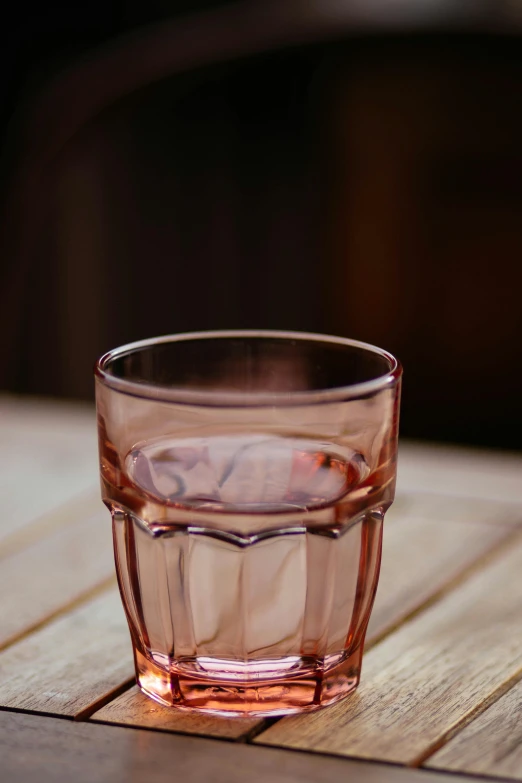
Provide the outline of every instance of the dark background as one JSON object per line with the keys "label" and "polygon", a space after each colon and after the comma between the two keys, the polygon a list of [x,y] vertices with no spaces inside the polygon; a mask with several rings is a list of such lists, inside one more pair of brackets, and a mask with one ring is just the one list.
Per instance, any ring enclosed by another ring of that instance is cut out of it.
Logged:
{"label": "dark background", "polygon": [[[95,2],[23,6],[3,29],[2,141],[1,388],[14,392],[91,399],[94,358],[118,344],[158,334],[199,329],[255,327],[309,330],[346,335],[378,344],[397,354],[405,366],[402,433],[409,436],[518,449],[521,443],[522,339],[522,54],[515,3],[441,3],[437,14],[409,17],[407,1],[397,4],[403,11],[382,20],[382,2],[361,22],[356,13],[296,47],[280,33],[277,13],[267,6],[277,45],[248,54],[258,30],[245,24],[243,52],[142,83],[139,68],[157,53],[146,48],[126,66],[127,88],[67,130],[66,117],[83,117],[81,109],[117,75],[109,68],[83,79],[82,67],[126,46],[119,41],[147,39],[151,26],[184,24],[191,14],[235,13],[244,3]],[[284,29],[302,27],[306,7],[290,3]],[[203,45],[197,22],[182,38],[188,52]],[[226,46],[227,30],[210,17],[215,47]],[[65,74],[74,88],[67,93],[52,92]]]}

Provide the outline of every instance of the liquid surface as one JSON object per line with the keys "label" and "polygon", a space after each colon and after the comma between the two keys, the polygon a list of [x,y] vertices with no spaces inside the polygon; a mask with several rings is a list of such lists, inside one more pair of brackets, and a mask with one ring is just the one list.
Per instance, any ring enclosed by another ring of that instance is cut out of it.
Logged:
{"label": "liquid surface", "polygon": [[126,472],[132,483],[162,504],[218,511],[261,513],[299,509],[305,510],[334,503],[352,489],[366,477],[368,469],[362,455],[346,448],[343,454],[336,453],[329,444],[309,440],[284,438],[262,435],[233,436],[162,440],[145,444],[132,450],[125,461]]}

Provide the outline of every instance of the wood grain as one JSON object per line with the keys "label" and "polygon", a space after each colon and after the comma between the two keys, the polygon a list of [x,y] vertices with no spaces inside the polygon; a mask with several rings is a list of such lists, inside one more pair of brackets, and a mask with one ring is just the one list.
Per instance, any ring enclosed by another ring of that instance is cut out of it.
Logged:
{"label": "wood grain", "polygon": [[0,653],[0,706],[67,716],[77,716],[106,695],[133,677],[134,671],[128,630],[117,589],[112,589],[87,604],[56,620]]}
{"label": "wood grain", "polygon": [[90,591],[114,577],[110,515],[104,508],[101,513],[82,519],[78,509],[79,521],[72,516],[67,524],[0,562],[0,649],[35,625],[40,623],[80,598]]}
{"label": "wood grain", "polygon": [[219,738],[238,739],[247,734],[256,726],[261,725],[261,720],[254,718],[238,718],[230,719],[213,717],[178,711],[174,709],[163,707],[142,694],[136,685],[92,715],[91,720],[140,727],[207,736]]}
{"label": "wood grain", "polygon": [[520,681],[503,696],[475,719],[440,750],[425,762],[426,767],[450,770],[522,780],[522,681]]}
{"label": "wood grain", "polygon": [[406,770],[386,765],[372,764],[257,747],[241,743],[234,743],[118,727],[67,721],[54,718],[5,712],[0,714],[0,756],[2,760],[2,781],[21,783],[159,783],[178,781],[197,783],[209,780],[213,783],[316,783],[338,783],[343,780],[363,783],[463,783],[467,778],[419,770]]}
{"label": "wood grain", "polygon": [[0,552],[2,542],[5,538],[82,493],[97,489],[98,479],[95,418],[92,407],[67,403],[52,403],[8,397],[0,397],[0,501],[2,508],[0,519]]}
{"label": "wood grain", "polygon": [[256,742],[406,764],[418,764],[450,732],[514,678],[522,666],[522,625],[519,620],[522,601],[522,539],[520,538],[493,561],[432,607],[403,625],[365,655],[361,687],[351,697],[327,710],[309,715],[284,719],[259,735]]}
{"label": "wood grain", "polygon": [[400,621],[418,609],[492,549],[501,544],[514,534],[511,528],[500,525],[478,524],[453,517],[450,503],[444,517],[427,516],[423,518],[403,507],[396,510],[393,505],[385,518],[381,573],[377,595],[368,630],[367,642],[371,643],[395,627]]}

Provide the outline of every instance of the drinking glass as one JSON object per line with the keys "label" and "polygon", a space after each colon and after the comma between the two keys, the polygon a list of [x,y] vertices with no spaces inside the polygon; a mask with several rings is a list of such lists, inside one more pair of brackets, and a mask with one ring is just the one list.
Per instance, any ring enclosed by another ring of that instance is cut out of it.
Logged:
{"label": "drinking glass", "polygon": [[131,344],[105,354],[95,366],[102,496],[112,515],[116,571],[131,636],[138,682],[144,693],[166,706],[229,715],[277,715],[313,710],[341,699],[358,685],[365,634],[377,586],[380,565],[383,516],[394,498],[401,367],[387,351],[352,340],[305,333],[259,331],[229,331],[174,335]]}

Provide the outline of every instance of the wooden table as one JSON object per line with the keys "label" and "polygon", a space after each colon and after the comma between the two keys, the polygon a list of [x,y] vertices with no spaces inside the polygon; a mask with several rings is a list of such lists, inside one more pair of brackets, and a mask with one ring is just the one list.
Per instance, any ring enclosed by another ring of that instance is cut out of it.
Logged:
{"label": "wooden table", "polygon": [[99,500],[94,412],[84,406],[0,397],[2,509],[0,520],[0,780],[5,781],[97,781],[213,781],[389,781],[439,783],[462,780],[460,773],[522,780],[522,456],[405,442],[401,447],[398,496],[385,524],[385,547],[379,591],[369,632],[359,691],[340,704],[309,715],[274,720],[205,718],[168,711],[142,696],[134,684],[129,637],[114,579],[109,516]]}

